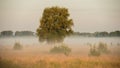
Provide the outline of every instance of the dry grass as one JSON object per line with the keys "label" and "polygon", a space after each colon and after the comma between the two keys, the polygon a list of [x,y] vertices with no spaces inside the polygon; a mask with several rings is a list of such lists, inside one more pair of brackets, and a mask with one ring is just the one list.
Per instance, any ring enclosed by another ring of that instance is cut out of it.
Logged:
{"label": "dry grass", "polygon": [[109,56],[108,58],[108,56],[94,57],[82,56],[84,57],[72,56],[67,57],[61,54],[62,55],[52,55],[36,56],[30,56],[30,57],[28,56],[14,57],[10,59],[9,57],[9,59],[5,59],[5,58],[0,60],[0,67],[2,64],[2,67],[0,68],[5,68],[6,65],[10,67],[11,68],[82,68],[80,67],[85,68],[120,68],[120,58],[118,57]]}
{"label": "dry grass", "polygon": [[117,50],[120,49],[120,47],[118,46],[110,47],[108,48],[112,51],[111,52],[110,54],[104,54],[100,56],[96,57],[92,56],[88,56],[89,50],[88,51],[89,47],[89,46],[85,45],[87,46],[76,47],[78,48],[73,47],[72,52],[69,56],[65,56],[64,54],[53,54],[49,53],[49,50],[53,47],[49,46],[34,46],[30,45],[32,46],[24,46],[24,49],[18,51],[14,50],[13,50],[11,46],[9,47],[2,47],[2,49],[0,51],[0,57],[1,55],[0,62],[0,68],[120,68],[120,51]]}

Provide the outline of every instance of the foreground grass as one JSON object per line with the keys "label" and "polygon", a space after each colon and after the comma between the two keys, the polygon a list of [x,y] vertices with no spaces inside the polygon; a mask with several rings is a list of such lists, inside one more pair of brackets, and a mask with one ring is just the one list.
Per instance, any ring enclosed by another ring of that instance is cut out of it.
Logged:
{"label": "foreground grass", "polygon": [[[19,60],[15,59],[17,60],[14,60],[0,59],[0,68],[120,68],[120,58],[116,57],[118,58],[114,57],[115,58],[111,57],[103,57],[105,56],[101,57],[70,57],[70,56],[68,57],[61,55],[60,54],[61,58],[59,56],[58,58],[59,54],[58,56],[54,57],[55,56],[48,56],[43,58],[39,57],[36,58],[34,57],[33,56],[32,60],[30,60],[31,58],[29,60],[29,62],[24,62],[27,61],[24,57],[24,61]],[[34,61],[34,58],[36,59],[35,62],[32,61],[33,59]]]}
{"label": "foreground grass", "polygon": [[[82,45],[79,47],[69,47],[72,48],[72,52],[67,56],[66,57],[63,53],[59,52],[61,53],[57,53],[55,54],[48,51],[50,51],[52,47],[50,46],[36,46],[30,45],[32,46],[27,47],[29,46],[24,46],[24,48],[19,50],[19,49],[17,50],[13,49],[13,46],[9,47],[10,48],[6,47],[1,47],[0,52],[0,68],[120,68],[120,47],[118,46],[110,46],[109,49],[111,52],[112,53],[103,53],[102,55],[98,56],[94,55],[96,54],[96,49],[95,51],[93,47],[93,50],[89,51],[90,50],[89,46],[82,46]],[[89,52],[93,55],[88,55],[89,53]],[[61,51],[61,49],[59,50]],[[107,51],[106,49],[105,51]],[[102,52],[104,52],[103,50]]]}

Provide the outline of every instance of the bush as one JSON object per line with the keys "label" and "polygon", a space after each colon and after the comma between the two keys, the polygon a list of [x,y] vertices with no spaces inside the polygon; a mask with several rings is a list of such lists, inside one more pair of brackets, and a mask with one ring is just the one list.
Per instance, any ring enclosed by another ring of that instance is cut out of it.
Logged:
{"label": "bush", "polygon": [[97,50],[97,47],[96,49],[95,44],[92,48],[91,46],[90,53],[89,55],[92,56],[100,56],[101,54],[99,50]]}
{"label": "bush", "polygon": [[117,43],[117,46],[120,46],[120,43]]}
{"label": "bush", "polygon": [[109,52],[108,49],[107,44],[105,43],[100,42],[98,46],[98,50],[102,53],[108,53]]}
{"label": "bush", "polygon": [[60,46],[55,46],[49,51],[52,53],[62,53],[67,56],[70,54],[71,50],[69,47],[63,44]]}
{"label": "bush", "polygon": [[23,48],[21,44],[17,42],[15,43],[13,48],[16,50],[21,50]]}
{"label": "bush", "polygon": [[95,56],[99,56],[103,53],[109,53],[111,51],[109,51],[106,43],[100,42],[98,45],[97,47],[97,45],[91,46],[90,50],[90,54],[89,55]]}

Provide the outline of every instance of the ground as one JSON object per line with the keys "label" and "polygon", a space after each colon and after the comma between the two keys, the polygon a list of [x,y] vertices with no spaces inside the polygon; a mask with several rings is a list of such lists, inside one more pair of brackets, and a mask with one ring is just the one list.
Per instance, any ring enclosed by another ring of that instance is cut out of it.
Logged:
{"label": "ground", "polygon": [[54,46],[50,45],[24,45],[22,50],[15,50],[13,49],[13,45],[9,45],[3,46],[1,44],[0,49],[0,68],[8,68],[7,66],[9,66],[9,68],[116,68],[120,68],[120,50],[119,52],[120,46],[114,45],[115,46],[111,45],[107,45],[109,46],[108,48],[110,51],[111,52],[107,54],[103,54],[99,56],[89,56],[88,53],[89,55],[90,46],[88,45],[77,45],[81,47],[70,46],[68,47],[72,48],[72,54],[71,52],[69,56],[67,56],[63,55],[65,54],[52,54],[48,51]]}

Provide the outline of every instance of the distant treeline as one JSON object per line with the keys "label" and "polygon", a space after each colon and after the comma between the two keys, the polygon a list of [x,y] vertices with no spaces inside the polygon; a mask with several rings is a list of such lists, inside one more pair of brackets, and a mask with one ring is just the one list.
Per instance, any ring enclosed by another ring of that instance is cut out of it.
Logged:
{"label": "distant treeline", "polygon": [[75,32],[74,31],[73,36],[77,36],[90,37],[120,37],[120,31],[107,32],[103,31],[105,32],[96,32],[92,33],[86,32],[85,33]]}
{"label": "distant treeline", "polygon": [[[82,33],[78,32],[74,32],[72,35],[72,36],[76,36],[89,37],[120,37],[120,31],[107,32],[103,31],[105,32],[96,32],[92,33],[86,32]],[[25,36],[36,36],[36,33],[31,31],[15,31],[17,32],[9,31],[3,31],[1,32],[0,33],[0,37],[12,37]]]}
{"label": "distant treeline", "polygon": [[23,36],[35,36],[35,33],[31,31],[15,31],[17,32],[9,31],[3,31],[1,32],[0,33],[0,37],[10,37]]}

